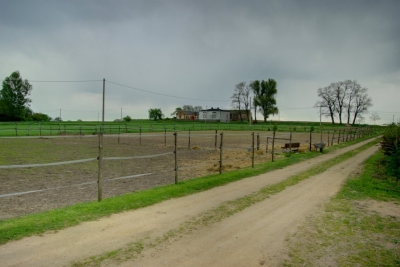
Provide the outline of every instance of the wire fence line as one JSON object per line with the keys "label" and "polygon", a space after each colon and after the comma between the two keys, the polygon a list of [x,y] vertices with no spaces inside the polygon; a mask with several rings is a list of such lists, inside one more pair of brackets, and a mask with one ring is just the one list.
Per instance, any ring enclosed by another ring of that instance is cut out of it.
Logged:
{"label": "wire fence line", "polygon": [[[142,125],[132,124],[128,122],[109,122],[104,125],[100,122],[95,122],[89,123],[79,122],[75,123],[71,122],[42,122],[2,123],[0,129],[0,136],[30,136],[35,135],[39,136],[46,135],[96,135],[100,133],[107,134],[137,133],[148,132],[164,132],[207,131],[221,130],[226,131],[277,131],[277,126],[275,121],[270,124],[250,124],[246,125],[233,123],[207,122],[203,123],[199,122],[194,123],[186,122],[170,122],[161,123],[143,123]],[[311,126],[297,125],[279,125],[279,131],[284,132],[308,132],[311,130],[317,132],[326,131],[322,128]],[[324,126],[329,130],[333,131],[332,126]],[[353,127],[351,128],[367,128],[366,127]]]}
{"label": "wire fence line", "polygon": [[[100,159],[105,162],[117,162],[121,165],[123,161],[131,160],[130,164],[138,164],[143,168],[116,177],[109,171],[107,176],[113,178],[101,178],[103,182],[111,182],[126,181],[137,178],[165,177],[167,182],[172,173],[174,177],[174,182],[176,183],[198,173],[202,175],[208,172],[223,172],[228,168],[235,169],[247,166],[253,167],[256,162],[274,161],[274,156],[286,153],[294,153],[294,151],[283,151],[281,147],[287,143],[302,142],[302,151],[317,150],[310,145],[314,144],[314,139],[320,141],[320,133],[282,133],[272,132],[272,136],[265,132],[258,133],[254,132],[244,133],[227,133],[216,131],[198,134],[177,132],[167,134],[166,139],[164,134],[141,133],[127,134],[122,136],[112,135],[103,135],[106,139],[105,149],[110,146],[116,147],[118,152],[118,147],[127,147],[125,154],[131,151],[134,155],[106,155]],[[4,192],[0,194],[0,198],[7,198],[55,190],[63,190],[75,187],[83,187],[98,184],[93,175],[90,181],[81,181],[70,185],[50,186],[46,188],[30,189],[12,192]],[[46,163],[1,165],[0,169],[42,168],[66,165],[86,164],[100,161],[99,157],[86,158]],[[344,131],[326,132],[322,137],[325,145],[333,145],[333,143],[350,141],[372,132],[366,131]],[[167,165],[158,165],[154,163],[157,158],[167,158]],[[75,138],[79,141],[79,136],[58,136],[50,139],[58,142],[57,138]],[[127,146],[121,146],[120,137],[128,141]],[[92,148],[97,146],[97,140],[91,139]],[[135,151],[141,146],[145,150]],[[155,151],[159,149],[165,151],[161,153]],[[143,137],[143,143],[137,140]],[[136,155],[139,151],[143,155]],[[42,137],[31,137],[39,139]],[[150,153],[144,154],[147,150]],[[205,162],[205,158],[210,159]]]}

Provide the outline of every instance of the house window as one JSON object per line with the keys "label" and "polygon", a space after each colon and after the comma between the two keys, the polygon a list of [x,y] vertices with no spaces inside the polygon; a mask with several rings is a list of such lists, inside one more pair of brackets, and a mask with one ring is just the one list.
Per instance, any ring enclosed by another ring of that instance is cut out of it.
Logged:
{"label": "house window", "polygon": [[216,112],[212,112],[212,118],[216,118]]}
{"label": "house window", "polygon": [[203,113],[203,118],[207,118],[207,113]]}

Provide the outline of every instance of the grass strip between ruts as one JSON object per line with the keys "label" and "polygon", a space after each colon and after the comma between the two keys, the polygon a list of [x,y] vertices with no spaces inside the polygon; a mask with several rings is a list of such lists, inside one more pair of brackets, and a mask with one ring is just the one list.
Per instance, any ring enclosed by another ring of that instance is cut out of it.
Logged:
{"label": "grass strip between ruts", "polygon": [[[116,213],[129,210],[133,210],[155,204],[168,199],[180,197],[203,191],[235,181],[285,167],[304,160],[318,156],[320,153],[305,153],[303,154],[298,154],[276,161],[272,164],[260,164],[255,166],[255,168],[247,168],[240,170],[224,173],[220,175],[211,175],[192,180],[181,182],[176,185],[169,185],[106,199],[101,202],[90,202],[82,203],[46,212],[24,216],[24,217],[0,221],[0,244],[32,235],[41,234],[47,231],[53,231],[62,229],[82,223],[80,222],[95,220]],[[288,186],[292,185],[312,175],[317,172],[321,172],[333,165],[341,162],[345,155],[349,155],[347,158],[356,154],[361,148],[348,152],[332,160],[332,165],[327,164],[309,171],[304,177],[300,174],[281,183],[269,187],[268,191],[271,193],[278,190],[282,190]],[[368,137],[336,146],[324,151],[328,152],[363,141],[372,137]],[[380,141],[377,139],[362,147],[368,147]]]}

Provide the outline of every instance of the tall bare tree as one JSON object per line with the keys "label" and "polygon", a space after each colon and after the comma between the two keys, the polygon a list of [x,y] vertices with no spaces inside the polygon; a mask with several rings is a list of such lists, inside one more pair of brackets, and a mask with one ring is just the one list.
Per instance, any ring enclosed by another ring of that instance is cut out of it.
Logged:
{"label": "tall bare tree", "polygon": [[336,107],[335,98],[332,91],[332,87],[328,86],[329,87],[319,88],[318,91],[318,95],[321,99],[315,105],[316,108],[320,108],[322,114],[320,115],[324,115],[331,118],[332,124],[335,124],[335,119]]}
{"label": "tall bare tree", "polygon": [[235,85],[235,87],[234,92],[231,98],[232,99],[232,103],[231,104],[233,108],[239,110],[239,116],[242,123],[243,121],[241,109],[241,108],[243,104],[243,96],[246,83],[245,82],[241,82]]}
{"label": "tall bare tree", "polygon": [[248,121],[250,121],[250,100],[251,102],[250,98],[251,88],[249,85],[246,85],[243,90],[243,93],[241,94],[242,100],[243,105],[245,110],[246,110],[247,114]]}
{"label": "tall bare tree", "polygon": [[362,115],[368,111],[368,108],[372,106],[372,100],[367,93],[367,89],[362,87],[356,81],[346,80],[339,82],[333,83],[327,87],[318,89],[318,95],[320,99],[315,105],[315,107],[322,107],[321,114],[331,118],[332,123],[335,124],[335,117],[339,118],[339,123],[343,124],[343,115],[347,116],[347,122],[349,125],[352,118],[352,124],[355,124],[357,117],[362,117]]}
{"label": "tall bare tree", "polygon": [[372,98],[368,96],[367,92],[367,88],[362,88],[355,98],[353,110],[353,120],[352,124],[354,125],[356,121],[357,117],[362,117],[362,115],[368,111],[368,108],[372,106]]}

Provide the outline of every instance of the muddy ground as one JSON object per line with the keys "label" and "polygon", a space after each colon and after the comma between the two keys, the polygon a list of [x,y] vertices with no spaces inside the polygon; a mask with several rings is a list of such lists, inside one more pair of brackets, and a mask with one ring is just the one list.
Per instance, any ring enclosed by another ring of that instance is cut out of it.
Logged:
{"label": "muddy ground", "polygon": [[[94,159],[88,162],[53,166],[0,169],[0,220],[53,209],[73,204],[97,199],[97,183],[99,166],[97,158],[99,153],[99,140],[97,136],[63,136],[56,138],[0,138],[1,153],[0,158],[0,165],[11,165],[42,164],[84,159]],[[167,184],[175,183],[175,174],[174,135],[170,133],[161,133],[154,134],[150,133],[141,135],[135,134],[105,136],[103,143],[103,157],[136,157],[132,159],[122,159],[104,160],[102,169],[103,185],[103,198],[107,198]],[[221,138],[221,132],[209,131],[202,132],[180,132],[177,136],[178,180],[184,180],[193,179],[200,176],[219,172],[219,166]],[[253,137],[251,132],[231,132],[223,131],[222,170],[226,171],[252,166],[252,154],[251,149]],[[269,140],[267,153],[267,137],[273,137],[271,132],[255,132],[254,137],[255,149],[254,164],[271,161],[272,139]],[[300,152],[309,151],[309,133],[292,133],[292,142],[300,142]],[[275,157],[281,158],[284,154],[281,148],[290,138],[290,133],[280,133],[275,137],[282,138],[275,141]],[[312,143],[319,142],[320,134],[314,134]],[[13,196],[4,196],[15,193],[27,193]],[[323,141],[327,142],[328,136],[324,134]],[[256,147],[259,133],[259,151]],[[140,175],[135,177],[128,177],[133,175]]]}

